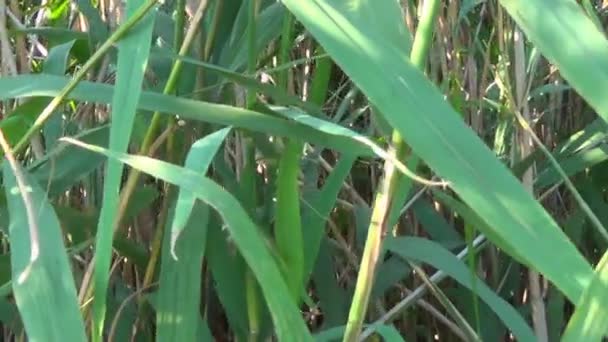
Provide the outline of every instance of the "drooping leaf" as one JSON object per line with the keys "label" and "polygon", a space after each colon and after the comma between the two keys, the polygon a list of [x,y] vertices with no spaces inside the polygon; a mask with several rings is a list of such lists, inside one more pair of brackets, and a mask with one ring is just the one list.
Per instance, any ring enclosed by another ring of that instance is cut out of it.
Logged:
{"label": "drooping leaf", "polygon": [[261,288],[275,324],[277,336],[280,340],[301,341],[308,341],[312,340],[307,328],[303,321],[295,304],[290,297],[289,292],[280,272],[276,260],[266,245],[265,239],[236,198],[224,190],[214,182],[197,172],[162,161],[147,157],[128,155],[64,138],[66,140],[79,146],[112,158],[167,182],[190,190],[200,200],[208,204],[219,213],[229,229],[231,236],[239,251],[253,272]]}

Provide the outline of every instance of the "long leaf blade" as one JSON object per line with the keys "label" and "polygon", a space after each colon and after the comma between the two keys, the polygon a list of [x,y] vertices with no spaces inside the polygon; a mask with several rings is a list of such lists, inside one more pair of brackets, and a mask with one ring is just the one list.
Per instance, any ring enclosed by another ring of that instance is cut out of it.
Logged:
{"label": "long leaf blade", "polygon": [[[153,11],[138,23],[129,35],[119,42],[116,88],[112,101],[112,115],[109,144],[110,148],[119,151],[126,151],[129,143],[141,91],[141,86],[149,54],[155,15]],[[109,270],[111,261],[112,243],[118,210],[119,194],[122,173],[124,168],[123,164],[113,160],[108,160],[103,189],[103,200],[96,238],[94,282],[94,301],[93,305],[94,327],[92,332],[94,341],[100,340],[103,333],[103,326],[105,321],[107,288],[109,281]],[[136,0],[127,2],[127,16],[133,15],[144,2],[143,0]]]}
{"label": "long leaf blade", "polygon": [[[37,222],[45,226],[38,227],[40,253],[36,261],[30,264],[30,229],[36,229],[31,227],[27,217],[25,204],[16,182],[16,178],[7,161],[3,166],[4,183],[10,219],[9,236],[11,247],[11,266],[13,278],[13,291],[29,340],[34,341],[86,341],[84,323],[80,314],[73,277],[64,244],[58,219],[51,205],[46,199],[43,191],[26,173],[22,172],[26,181],[31,200],[29,204]],[[27,269],[27,276],[22,277]]]}
{"label": "long leaf blade", "polygon": [[182,188],[190,189],[198,198],[212,207],[221,215],[229,230],[233,240],[245,260],[254,273],[259,283],[272,315],[275,324],[278,339],[288,341],[311,341],[312,337],[303,321],[295,304],[291,298],[278,266],[257,228],[241,205],[238,200],[215,183],[197,172],[162,161],[147,157],[127,155],[98,147],[82,143],[75,140],[64,138],[65,140],[92,151],[120,161],[134,168]]}
{"label": "long leaf blade", "polygon": [[428,263],[439,269],[444,271],[464,286],[470,289],[475,288],[477,293],[494,311],[511,330],[518,339],[522,341],[531,341],[535,340],[535,336],[533,332],[518,312],[505,301],[493,292],[479,279],[473,284],[469,269],[462,261],[438,244],[432,241],[421,238],[407,237],[409,238],[392,238],[387,241],[385,246],[386,250],[393,252],[406,259],[413,259]]}
{"label": "long leaf blade", "polygon": [[[174,212],[169,218],[171,233],[165,235],[160,276],[160,286],[158,294],[157,325],[157,341],[189,341],[196,340],[199,327],[200,315],[201,277],[202,263],[207,237],[207,226],[209,219],[209,207],[203,203],[196,204],[196,196],[186,188],[180,188]],[[231,128],[225,128],[206,136],[193,144],[186,158],[185,167],[204,175],[214,157]]]}

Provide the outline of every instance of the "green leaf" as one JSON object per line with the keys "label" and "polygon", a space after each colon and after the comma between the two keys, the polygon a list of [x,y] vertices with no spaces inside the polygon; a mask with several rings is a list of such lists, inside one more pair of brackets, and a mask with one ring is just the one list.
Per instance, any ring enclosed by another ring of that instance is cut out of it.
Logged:
{"label": "green leaf", "polygon": [[70,52],[76,41],[77,40],[71,40],[67,42],[56,46],[49,50],[48,55],[44,63],[43,68],[43,72],[56,75],[62,75],[65,73],[69,57]]}
{"label": "green leaf", "polygon": [[221,218],[217,218],[217,215],[212,216],[208,231],[208,235],[206,251],[206,256],[212,277],[215,293],[221,303],[222,309],[227,319],[232,332],[240,339],[245,339],[248,334],[248,329],[247,312],[243,309],[246,305],[245,273],[247,268],[243,259],[233,253],[229,235],[222,229]]}
{"label": "green leaf", "polygon": [[339,265],[335,264],[332,253],[334,249],[329,239],[326,235],[318,244],[318,255],[315,261],[312,277],[315,287],[316,295],[319,301],[319,305],[323,313],[323,324],[321,329],[333,327],[343,324],[344,317],[348,315],[351,295],[339,284],[339,279],[335,275],[338,271]]}
{"label": "green leaf", "polygon": [[[569,157],[559,161],[561,166],[566,174],[570,176],[592,167],[608,159],[608,145],[604,144],[599,145],[599,146],[581,151]],[[539,167],[542,171],[538,173],[535,182],[535,187],[541,188],[549,186],[562,181],[562,177],[558,173],[548,162],[543,165],[539,165]]]}
{"label": "green leaf", "polygon": [[449,225],[441,215],[435,211],[427,201],[420,199],[413,203],[412,208],[417,218],[422,225],[424,229],[434,241],[438,242],[448,249],[459,248],[464,247],[464,242],[459,233],[455,230],[453,226]]}
{"label": "green leaf", "polygon": [[[3,173],[9,214],[10,218],[9,235],[11,250],[12,287],[16,302],[28,336],[30,341],[86,341],[84,325],[79,308],[75,285],[58,220],[52,207],[47,201],[42,190],[26,173],[22,172],[28,197],[27,205],[18,186],[17,179],[9,163],[3,162]],[[39,254],[35,260],[31,260],[32,248],[38,244]]]}
{"label": "green leaf", "polygon": [[[196,340],[200,323],[200,308],[202,259],[205,253],[205,248],[207,237],[207,226],[209,219],[209,207],[201,203],[195,206],[196,196],[186,188],[180,188],[174,212],[169,218],[171,226],[171,234],[165,234],[161,263],[160,284],[158,295],[157,324],[157,341],[192,341]],[[231,128],[224,128],[197,141],[192,145],[185,162],[185,167],[201,174],[205,174],[214,156]]]}
{"label": "green leaf", "polygon": [[[28,170],[34,179],[48,191],[49,197],[52,197],[61,194],[71,186],[80,181],[101,165],[105,159],[103,156],[69,145],[60,144],[49,150],[41,159],[34,161]],[[106,125],[79,132],[76,136],[79,140],[92,144],[107,147],[109,135],[109,126]]]}
{"label": "green leaf", "polygon": [[[16,144],[23,136],[31,126],[40,113],[46,106],[50,100],[46,98],[39,97],[35,97],[25,101],[8,114],[4,119],[0,121],[0,128],[5,135],[7,141],[11,146]],[[4,151],[0,151],[1,155],[4,155]]]}
{"label": "green leaf", "polygon": [[[228,127],[211,134],[195,142],[191,147],[185,162],[185,167],[200,173],[205,174],[215,155],[229,132],[232,128]],[[181,188],[179,192],[174,218],[171,227],[171,243],[170,247],[171,253],[177,261],[178,258],[175,254],[175,244],[180,234],[188,221],[190,214],[195,203],[196,197],[187,189]]]}
{"label": "green leaf", "polygon": [[78,9],[86,18],[88,24],[90,28],[88,31],[90,39],[92,46],[94,46],[98,43],[103,42],[107,38],[108,34],[108,30],[101,17],[98,10],[94,7],[91,1],[85,0],[77,0]]}
{"label": "green leaf", "polygon": [[[118,60],[116,80],[116,90],[112,99],[112,117],[110,129],[109,145],[111,149],[118,151],[126,151],[129,143],[141,91],[143,78],[149,54],[155,15],[153,11],[135,25],[130,34],[118,42]],[[106,299],[110,274],[109,274],[112,252],[112,244],[120,196],[119,193],[124,165],[114,160],[108,160],[103,187],[103,199],[96,237],[94,280],[94,291],[93,314],[94,327],[92,333],[93,341],[98,341],[102,338],[106,309]],[[144,2],[144,0],[128,1],[126,8],[127,17],[132,16]]]}
{"label": "green leaf", "polygon": [[[236,128],[243,128],[272,135],[295,138],[339,151],[364,156],[374,155],[370,148],[364,144],[343,136],[329,135],[302,124],[284,119],[280,117],[241,108],[187,99],[145,91],[141,95],[138,110],[175,114],[184,119],[198,120],[221,125],[230,125]],[[33,96],[42,96],[55,97],[68,82],[67,78],[48,75],[22,75],[11,77],[0,77],[0,100]],[[115,88],[109,85],[82,81],[66,98],[82,101],[107,104],[111,102],[112,94]]]}
{"label": "green leaf", "polygon": [[[573,301],[577,302],[593,274],[591,267],[544,209],[509,171],[462,120],[459,114],[447,104],[440,92],[409,60],[406,51],[386,41],[374,25],[360,21],[348,11],[342,11],[337,3],[324,0],[299,1],[295,0],[284,0],[285,4],[323,46],[329,54],[401,135],[416,155],[420,157],[441,177],[449,181],[451,187],[494,231],[493,242],[499,246],[508,245],[517,246],[523,263],[541,272]],[[350,7],[355,9],[359,1],[350,0]],[[557,256],[555,250],[561,251]]]}
{"label": "green leaf", "polygon": [[[381,336],[382,336],[384,341],[388,342],[397,341],[406,341],[400,335],[399,331],[393,326],[384,325],[380,324],[374,325],[364,325],[365,328],[370,328]],[[315,335],[315,341],[320,342],[327,342],[340,340],[344,332],[345,328],[344,326],[341,326],[328,329],[319,333]]]}
{"label": "green leaf", "polygon": [[304,255],[304,250],[303,227],[301,217],[298,177],[299,169],[299,162],[303,146],[300,142],[290,140],[286,142],[285,148],[279,162],[277,179],[275,224],[274,233],[277,249],[286,264],[288,271],[285,275],[286,280],[295,301],[299,304],[299,299],[305,283],[304,278],[304,270],[305,266]]}
{"label": "green leaf", "polygon": [[462,261],[438,244],[429,240],[421,238],[409,237],[407,238],[389,238],[386,242],[384,248],[404,258],[418,260],[429,264],[438,269],[443,271],[464,286],[471,289],[475,286],[476,293],[498,316],[513,333],[519,341],[532,341],[536,339],[534,333],[515,309],[490,289],[482,280],[477,278],[474,285],[469,269]]}
{"label": "green leaf", "polygon": [[560,74],[598,113],[608,123],[608,100],[603,90],[608,86],[608,61],[605,57],[608,53],[608,42],[604,34],[600,32],[576,1],[570,0],[501,0],[500,2],[529,39],[551,63],[555,64],[559,69]]}
{"label": "green leaf", "polygon": [[255,275],[259,283],[272,315],[277,334],[278,340],[301,341],[308,341],[312,339],[296,305],[290,297],[289,291],[283,279],[278,266],[267,246],[264,238],[236,198],[224,190],[214,182],[197,172],[162,161],[147,157],[127,155],[98,147],[82,143],[75,140],[64,138],[74,144],[122,162],[132,167],[164,181],[190,190],[199,199],[213,207],[223,218],[239,251]]}
{"label": "green leaf", "polygon": [[305,260],[305,278],[309,275],[315,265],[320,246],[325,230],[325,226],[331,212],[336,202],[339,192],[342,188],[343,183],[348,175],[356,159],[355,156],[346,154],[341,157],[336,164],[332,173],[328,176],[322,189],[318,190],[306,195],[302,205],[303,211],[303,224],[307,228],[303,230],[303,235],[305,248],[304,252]]}
{"label": "green leaf", "polygon": [[[65,74],[71,50],[76,40],[71,40],[67,42],[53,47],[49,52],[43,66],[43,72],[56,75],[63,75]],[[45,145],[47,149],[51,146],[53,146],[62,133],[62,117],[56,113],[54,113],[45,124],[43,128]],[[47,105],[51,101],[47,99]],[[42,110],[38,112],[39,114]]]}
{"label": "green leaf", "polygon": [[570,319],[562,337],[562,341],[566,342],[587,341],[602,341],[608,330],[608,295],[605,290],[608,285],[608,252],[606,252],[601,259],[596,268],[596,276],[584,293],[581,300],[574,313]]}
{"label": "green leaf", "polygon": [[[195,341],[200,333],[200,309],[202,260],[204,255],[209,217],[209,209],[207,205],[198,202],[195,206],[191,207],[186,224],[183,228],[182,238],[176,242],[176,253],[170,253],[171,235],[165,234],[161,264],[156,321],[157,332],[156,341]],[[169,214],[167,224],[169,225],[174,216]],[[173,259],[174,255],[178,260]]]}

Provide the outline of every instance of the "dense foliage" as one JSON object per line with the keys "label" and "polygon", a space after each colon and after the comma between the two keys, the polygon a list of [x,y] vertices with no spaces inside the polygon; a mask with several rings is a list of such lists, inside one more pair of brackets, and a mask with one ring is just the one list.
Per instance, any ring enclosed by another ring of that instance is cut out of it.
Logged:
{"label": "dense foliage", "polygon": [[198,0],[0,1],[0,143],[2,154],[0,217],[0,328],[6,341],[267,341],[358,341],[364,339],[395,341],[600,341],[608,331],[608,198],[608,145],[608,56],[604,4],[586,0]]}

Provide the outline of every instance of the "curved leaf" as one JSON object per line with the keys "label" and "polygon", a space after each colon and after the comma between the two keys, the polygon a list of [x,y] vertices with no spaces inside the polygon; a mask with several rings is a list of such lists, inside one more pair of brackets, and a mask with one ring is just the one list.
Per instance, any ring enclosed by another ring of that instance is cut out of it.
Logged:
{"label": "curved leaf", "polygon": [[230,231],[233,240],[245,260],[255,275],[259,283],[272,315],[276,328],[278,339],[288,341],[308,341],[312,340],[307,328],[299,313],[298,309],[292,299],[280,272],[279,267],[267,247],[265,241],[258,228],[252,221],[237,199],[214,182],[197,172],[162,161],[147,157],[129,155],[82,143],[75,140],[64,138],[64,140],[79,146],[122,162],[134,168],[170,183],[190,190],[199,199],[213,207],[221,216]]}

